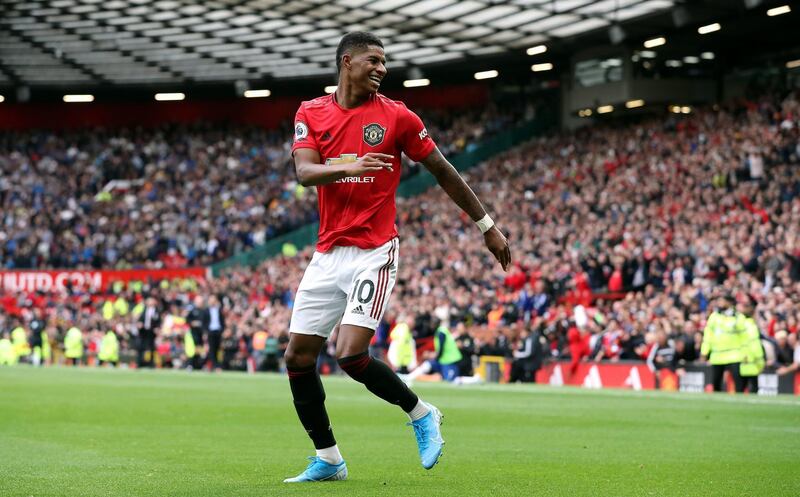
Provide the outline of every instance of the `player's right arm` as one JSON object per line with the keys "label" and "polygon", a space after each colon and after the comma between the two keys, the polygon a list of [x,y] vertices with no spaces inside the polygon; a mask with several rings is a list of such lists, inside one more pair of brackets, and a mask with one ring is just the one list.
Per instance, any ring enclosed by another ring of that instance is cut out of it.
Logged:
{"label": "player's right arm", "polygon": [[390,155],[379,153],[368,153],[352,162],[333,164],[321,164],[321,158],[319,153],[316,149],[308,148],[297,148],[294,153],[294,158],[297,177],[299,182],[305,187],[329,184],[346,177],[360,176],[368,172],[379,171],[386,169],[392,172],[392,165],[389,161],[394,157]]}

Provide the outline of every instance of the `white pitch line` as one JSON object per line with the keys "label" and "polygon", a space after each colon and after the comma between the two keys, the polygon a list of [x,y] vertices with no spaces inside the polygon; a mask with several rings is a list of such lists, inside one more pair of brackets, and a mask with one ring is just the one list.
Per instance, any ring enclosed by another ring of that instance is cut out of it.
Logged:
{"label": "white pitch line", "polygon": [[437,388],[478,390],[488,392],[513,392],[529,394],[562,395],[593,395],[617,397],[632,397],[689,401],[705,401],[765,405],[780,405],[800,407],[800,399],[789,395],[782,395],[778,397],[754,396],[745,395],[678,392],[669,392],[654,390],[642,390],[636,391],[610,388],[606,389],[586,389],[576,386],[556,387],[546,386],[495,384],[467,385],[454,385],[446,383],[431,382],[415,383],[415,387],[422,385]]}
{"label": "white pitch line", "polygon": [[[611,388],[605,389],[587,389],[571,385],[559,387],[544,385],[520,385],[498,384],[456,385],[444,382],[417,382],[415,387],[463,390],[477,390],[485,392],[514,392],[524,394],[561,395],[592,395],[625,398],[641,398],[664,399],[694,402],[703,401],[757,405],[774,405],[800,407],[800,398],[792,395],[782,395],[775,397],[726,394],[693,393],[687,392],[670,392],[655,390],[641,390],[637,391]],[[205,372],[192,372],[160,369],[156,370],[145,369],[140,371],[133,369],[82,368],[62,367],[57,366],[46,369],[94,374],[103,373],[122,374],[129,372],[131,377],[137,375],[160,376],[178,378],[195,376],[205,378],[213,378],[224,381],[247,379],[246,381],[259,380],[275,381],[279,379],[285,381],[286,375],[275,373],[244,374],[236,372],[211,373]],[[323,376],[323,381],[349,381],[347,377],[343,375]],[[8,368],[8,372],[18,372],[26,368],[18,366]]]}

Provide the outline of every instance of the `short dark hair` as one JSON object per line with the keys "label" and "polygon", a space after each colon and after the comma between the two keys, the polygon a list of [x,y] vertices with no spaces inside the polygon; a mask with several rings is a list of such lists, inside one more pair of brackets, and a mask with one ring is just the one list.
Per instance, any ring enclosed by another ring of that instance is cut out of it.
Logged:
{"label": "short dark hair", "polygon": [[355,49],[365,49],[369,46],[376,46],[384,48],[382,41],[374,34],[367,32],[356,31],[345,34],[340,41],[336,53],[336,60],[337,74],[341,68],[341,61],[344,54]]}

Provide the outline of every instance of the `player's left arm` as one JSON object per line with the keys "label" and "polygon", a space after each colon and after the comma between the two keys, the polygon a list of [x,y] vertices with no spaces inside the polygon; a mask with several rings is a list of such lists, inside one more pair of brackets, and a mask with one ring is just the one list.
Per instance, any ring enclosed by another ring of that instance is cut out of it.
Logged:
{"label": "player's left arm", "polygon": [[[488,214],[473,191],[460,175],[453,165],[441,154],[438,147],[434,147],[431,153],[421,161],[426,168],[436,179],[438,183],[448,195],[472,220],[476,222],[482,219]],[[484,240],[488,249],[496,258],[505,271],[511,262],[511,253],[507,240],[496,224],[484,233]]]}

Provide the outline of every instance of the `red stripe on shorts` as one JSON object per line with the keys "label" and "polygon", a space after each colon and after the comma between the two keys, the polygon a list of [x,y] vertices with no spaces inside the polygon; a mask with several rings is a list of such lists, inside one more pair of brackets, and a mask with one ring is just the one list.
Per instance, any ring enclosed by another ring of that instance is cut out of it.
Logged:
{"label": "red stripe on shorts", "polygon": [[394,258],[395,241],[392,239],[392,244],[389,249],[388,256],[388,260],[386,264],[380,268],[379,272],[378,283],[376,289],[376,296],[370,315],[371,318],[375,319],[379,318],[384,296],[383,292],[385,291],[388,281],[389,269],[393,262]]}
{"label": "red stripe on shorts", "polygon": [[375,297],[370,313],[370,318],[376,319],[375,314],[377,311],[378,305],[380,298],[381,292],[386,274],[386,269],[391,260],[391,252],[392,248],[391,245],[387,254],[389,261],[380,268],[378,272],[378,276],[376,284],[376,290]]}
{"label": "red stripe on shorts", "polygon": [[392,239],[392,244],[389,250],[389,260],[379,271],[378,282],[376,292],[376,299],[373,305],[370,315],[371,319],[379,319],[385,299],[385,292],[388,286],[390,268],[394,262],[396,247],[396,239]]}

